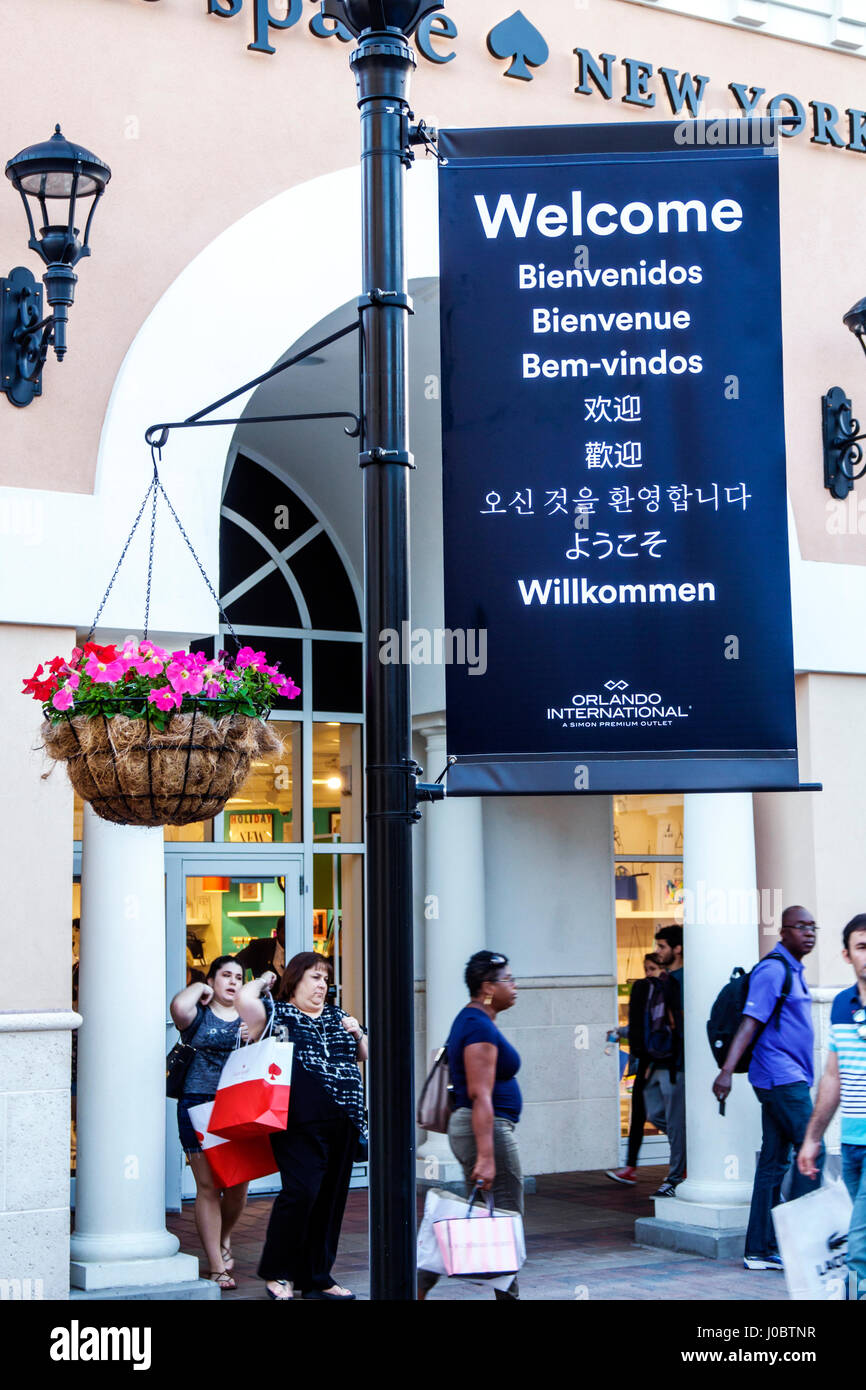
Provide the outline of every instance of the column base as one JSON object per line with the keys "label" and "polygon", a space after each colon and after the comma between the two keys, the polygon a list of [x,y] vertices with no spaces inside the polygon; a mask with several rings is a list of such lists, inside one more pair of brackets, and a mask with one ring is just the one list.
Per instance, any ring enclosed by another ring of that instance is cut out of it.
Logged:
{"label": "column base", "polygon": [[69,1297],[71,1301],[160,1301],[167,1300],[190,1301],[206,1301],[219,1300],[221,1296],[219,1288],[212,1280],[196,1279],[167,1284],[131,1287],[127,1285],[87,1290],[81,1289],[71,1289]]}
{"label": "column base", "polygon": [[[70,1266],[70,1283],[74,1289],[89,1292],[115,1289],[126,1290],[125,1296],[133,1298],[146,1296],[132,1291],[150,1287],[177,1286],[207,1281],[198,1281],[198,1259],[189,1255],[177,1254],[163,1258],[133,1260],[73,1261]],[[111,1296],[105,1291],[101,1296]]]}
{"label": "column base", "polygon": [[655,1218],[639,1218],[635,1223],[635,1240],[637,1244],[697,1255],[711,1259],[734,1259],[743,1257],[746,1227],[734,1230],[684,1224]]}
{"label": "column base", "polygon": [[731,1259],[743,1256],[750,1206],[680,1201],[676,1198],[659,1199],[654,1202],[655,1216],[638,1219],[635,1224],[635,1240],[639,1244],[699,1255],[706,1258]]}

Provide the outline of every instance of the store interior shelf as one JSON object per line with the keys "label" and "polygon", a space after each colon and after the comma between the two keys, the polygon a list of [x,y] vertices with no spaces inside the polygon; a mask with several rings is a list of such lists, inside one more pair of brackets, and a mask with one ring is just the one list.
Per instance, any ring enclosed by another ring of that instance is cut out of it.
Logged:
{"label": "store interior shelf", "polygon": [[227,918],[247,918],[251,917],[270,918],[275,918],[282,915],[279,911],[268,912],[266,911],[232,911],[225,914]]}
{"label": "store interior shelf", "polygon": [[683,916],[683,906],[672,906],[650,910],[630,910],[627,904],[620,901],[616,903],[616,918],[621,919],[638,921],[665,918],[681,921]]}

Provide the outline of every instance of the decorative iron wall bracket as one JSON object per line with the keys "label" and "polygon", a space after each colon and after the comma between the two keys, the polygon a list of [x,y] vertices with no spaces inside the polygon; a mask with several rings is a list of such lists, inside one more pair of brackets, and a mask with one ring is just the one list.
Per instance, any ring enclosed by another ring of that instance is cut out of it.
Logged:
{"label": "decorative iron wall bracket", "polygon": [[42,392],[41,377],[53,331],[53,314],[47,319],[42,319],[43,289],[28,268],[19,266],[14,268],[7,277],[0,279],[0,360],[2,364],[0,387],[12,404],[23,408]]}
{"label": "decorative iron wall bracket", "polygon": [[864,457],[860,442],[866,437],[860,430],[859,421],[852,415],[852,403],[842,387],[833,387],[822,398],[822,430],[824,457],[824,485],[837,500],[844,500],[852,489],[855,481],[866,475],[866,464],[855,472]]}

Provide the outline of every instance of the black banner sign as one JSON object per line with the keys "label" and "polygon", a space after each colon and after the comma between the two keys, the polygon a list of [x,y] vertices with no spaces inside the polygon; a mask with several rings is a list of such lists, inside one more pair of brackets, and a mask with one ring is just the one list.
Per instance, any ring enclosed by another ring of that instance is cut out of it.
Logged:
{"label": "black banner sign", "polygon": [[774,143],[753,143],[749,122],[730,122],[723,144],[679,144],[676,124],[620,125],[441,132],[440,204],[446,625],[456,650],[475,656],[446,666],[450,795],[782,788],[797,785],[782,393],[777,156]]}

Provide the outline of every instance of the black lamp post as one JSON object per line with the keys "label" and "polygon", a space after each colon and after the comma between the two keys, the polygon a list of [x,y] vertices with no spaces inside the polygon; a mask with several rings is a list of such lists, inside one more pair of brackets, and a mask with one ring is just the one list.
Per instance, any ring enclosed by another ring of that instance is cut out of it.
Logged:
{"label": "black lamp post", "polygon": [[[89,237],[95,209],[112,174],[108,166],[89,151],[66,140],[58,124],[51,139],[25,149],[7,163],[5,173],[21,196],[30,230],[29,245],[47,265],[43,277],[47,299],[53,313],[42,318],[43,294],[32,273],[25,267],[15,267],[8,277],[0,279],[0,387],[15,406],[27,406],[41,391],[41,374],[50,345],[60,361],[66,353],[66,324],[77,278],[72,268],[90,252]],[[91,198],[82,242],[76,223]],[[34,221],[35,209],[40,227],[38,235]]]}
{"label": "black lamp post", "polygon": [[408,86],[416,58],[406,39],[426,15],[442,7],[441,0],[322,0],[322,15],[340,20],[359,41],[351,56],[361,116],[363,292],[361,299],[362,465],[364,472],[366,685],[366,871],[367,1007],[370,1030],[370,1214],[371,1298],[408,1301],[415,1298],[415,1237],[414,996],[411,833],[419,799],[433,799],[432,789],[416,785],[417,765],[412,761],[409,666],[379,661],[380,635],[385,629],[401,634],[409,620],[409,545],[408,470],[414,465],[408,447],[407,396],[407,319],[410,311],[404,254],[403,174],[410,159]]}

